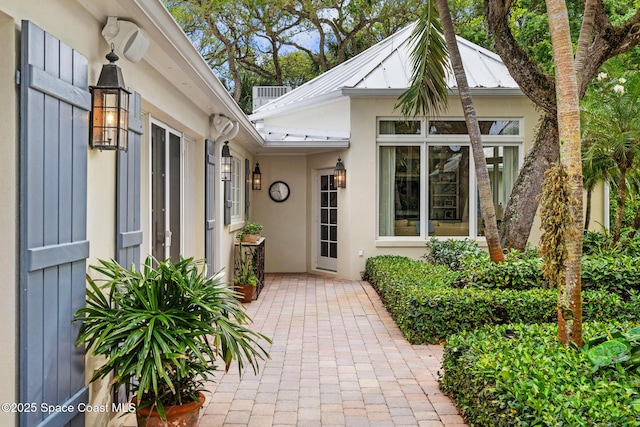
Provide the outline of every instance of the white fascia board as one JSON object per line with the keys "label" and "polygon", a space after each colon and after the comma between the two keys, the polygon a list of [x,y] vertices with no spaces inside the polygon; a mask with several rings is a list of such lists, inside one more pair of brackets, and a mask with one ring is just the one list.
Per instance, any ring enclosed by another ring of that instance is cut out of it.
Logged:
{"label": "white fascia board", "polygon": [[[373,89],[361,88],[342,88],[341,91],[344,96],[347,96],[353,98],[380,97],[398,97],[404,93],[407,89],[381,89],[377,88]],[[518,88],[470,88],[471,95],[484,96],[524,96],[523,92]],[[459,93],[457,88],[448,89],[448,94],[457,96]]]}
{"label": "white fascia board", "polygon": [[266,140],[264,147],[267,148],[315,148],[337,148],[335,149],[344,148],[349,148],[350,144],[350,140],[337,140],[307,141],[301,140],[279,141],[274,141]]}
{"label": "white fascia board", "polygon": [[350,132],[342,130],[315,129],[305,128],[278,127],[274,126],[264,126],[259,130],[263,134],[282,134],[296,136],[305,136],[311,138],[317,137],[318,138],[325,138],[325,140],[332,139],[350,139]]}

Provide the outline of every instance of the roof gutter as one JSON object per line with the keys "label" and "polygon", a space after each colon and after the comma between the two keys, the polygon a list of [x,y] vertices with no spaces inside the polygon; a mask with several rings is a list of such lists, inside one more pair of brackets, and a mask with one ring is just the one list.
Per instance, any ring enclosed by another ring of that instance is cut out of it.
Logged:
{"label": "roof gutter", "polygon": [[335,140],[313,141],[295,140],[293,141],[266,141],[264,148],[337,148],[349,148],[350,144],[350,140]]}
{"label": "roof gutter", "polygon": [[[403,94],[407,90],[403,88],[385,89],[376,88],[372,89],[364,88],[351,88],[343,87],[341,90],[341,94],[352,98],[381,97],[392,97],[396,98]],[[482,96],[525,96],[520,88],[470,88],[471,95]],[[457,88],[448,89],[448,95],[453,96],[459,95],[459,92]]]}

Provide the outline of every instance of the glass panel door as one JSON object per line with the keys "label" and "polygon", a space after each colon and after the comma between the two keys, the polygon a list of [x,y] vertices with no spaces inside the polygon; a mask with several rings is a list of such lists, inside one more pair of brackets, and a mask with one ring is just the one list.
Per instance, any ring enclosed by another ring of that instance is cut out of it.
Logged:
{"label": "glass panel door", "polygon": [[318,171],[319,195],[319,212],[318,223],[319,243],[317,268],[333,271],[337,271],[337,256],[338,200],[337,189],[334,185],[334,177],[332,169]]}
{"label": "glass panel door", "polygon": [[152,255],[159,260],[164,260],[168,258],[175,262],[179,261],[181,246],[181,165],[182,137],[177,133],[154,123],[152,127],[152,230],[153,240]]}

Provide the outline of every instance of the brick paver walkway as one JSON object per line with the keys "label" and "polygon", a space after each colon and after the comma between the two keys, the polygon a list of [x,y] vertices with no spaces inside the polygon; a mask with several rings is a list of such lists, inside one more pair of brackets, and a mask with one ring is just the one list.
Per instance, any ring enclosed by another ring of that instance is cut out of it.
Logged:
{"label": "brick paver walkway", "polygon": [[263,362],[258,376],[249,369],[240,379],[234,366],[229,373],[218,376],[218,382],[210,386],[199,427],[266,426],[465,426],[464,422],[449,398],[440,392],[436,378],[441,362],[442,346],[409,345],[386,311],[376,293],[367,282],[336,280],[305,274],[267,274],[266,285],[258,300],[246,306],[254,322],[252,328],[272,338],[274,343],[268,348],[272,359]]}

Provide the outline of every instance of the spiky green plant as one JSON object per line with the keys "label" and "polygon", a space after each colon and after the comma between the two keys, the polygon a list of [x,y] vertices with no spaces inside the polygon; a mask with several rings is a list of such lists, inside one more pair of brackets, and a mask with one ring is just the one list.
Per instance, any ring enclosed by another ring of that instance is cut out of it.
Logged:
{"label": "spiky green plant", "polygon": [[74,321],[82,322],[76,344],[83,345],[95,356],[104,356],[107,362],[94,373],[92,381],[114,374],[113,383],[119,385],[130,385],[135,392],[140,407],[156,407],[162,419],[166,419],[165,407],[198,400],[198,392],[217,369],[215,362],[219,357],[227,371],[233,362],[237,362],[240,372],[247,363],[257,372],[259,368],[258,361],[269,356],[260,341],[270,342],[269,338],[246,327],[251,321],[236,298],[236,294],[222,280],[221,274],[208,277],[203,262],[187,258],[175,263],[168,261],[160,262],[149,256],[138,272],[134,267],[126,269],[114,261],[99,260],[99,265],[89,267],[102,276],[100,280],[94,279],[88,275],[87,304],[75,314]]}

